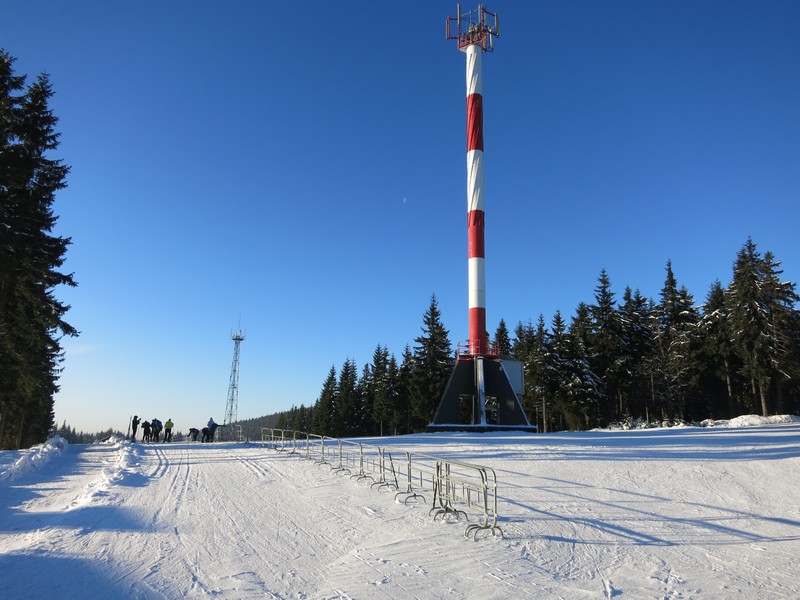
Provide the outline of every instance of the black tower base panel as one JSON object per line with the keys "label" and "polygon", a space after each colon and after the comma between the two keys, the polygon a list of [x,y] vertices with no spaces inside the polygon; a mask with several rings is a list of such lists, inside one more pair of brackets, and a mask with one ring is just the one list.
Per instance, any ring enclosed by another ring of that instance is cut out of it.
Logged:
{"label": "black tower base panel", "polygon": [[447,432],[458,432],[481,433],[496,432],[500,431],[511,432],[538,433],[537,427],[533,425],[492,425],[448,424],[434,424],[432,423],[426,426],[426,432],[434,433]]}
{"label": "black tower base panel", "polygon": [[491,355],[462,355],[457,359],[432,423],[425,428],[427,432],[461,431],[474,432],[507,431],[537,432],[536,426],[530,424],[499,357]]}

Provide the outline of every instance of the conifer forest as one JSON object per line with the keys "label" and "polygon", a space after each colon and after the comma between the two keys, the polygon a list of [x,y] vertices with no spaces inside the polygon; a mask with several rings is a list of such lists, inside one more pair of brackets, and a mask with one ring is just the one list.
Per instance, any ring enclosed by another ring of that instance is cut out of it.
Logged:
{"label": "conifer forest", "polygon": [[[492,339],[500,354],[522,361],[525,369],[525,392],[521,398],[529,419],[541,431],[582,430],[613,425],[626,427],[699,422],[708,419],[728,419],[739,415],[797,413],[800,409],[800,314],[795,283],[781,280],[780,262],[770,251],[761,252],[754,241],[748,238],[733,260],[732,282],[725,288],[719,281],[712,283],[706,298],[699,304],[677,279],[668,260],[662,292],[657,300],[644,297],[639,291],[626,288],[621,299],[616,299],[608,272],[600,271],[592,304],[579,304],[570,317],[557,312],[548,323],[542,315],[536,323],[517,322],[512,333],[502,318]],[[407,345],[399,360],[380,344],[375,349],[372,361],[361,370],[348,358],[338,371],[331,366],[317,401],[309,408],[301,406],[281,415],[280,427],[336,436],[400,434],[423,431],[432,420],[454,363],[452,346],[434,295],[412,349]]]}

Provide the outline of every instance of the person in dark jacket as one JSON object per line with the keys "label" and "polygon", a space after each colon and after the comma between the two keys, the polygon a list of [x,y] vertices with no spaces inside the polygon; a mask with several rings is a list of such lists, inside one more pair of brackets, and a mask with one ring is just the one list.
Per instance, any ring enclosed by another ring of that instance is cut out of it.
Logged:
{"label": "person in dark jacket", "polygon": [[136,441],[136,436],[140,420],[137,415],[134,415],[134,416],[131,422],[132,428],[132,432],[131,441],[134,442]]}
{"label": "person in dark jacket", "polygon": [[152,437],[153,441],[158,442],[161,430],[162,430],[163,426],[160,420],[156,418],[151,420]]}
{"label": "person in dark jacket", "polygon": [[143,435],[143,442],[149,442],[152,438],[151,439],[152,433],[151,424],[149,421],[145,421],[142,423]]}
{"label": "person in dark jacket", "polygon": [[198,434],[201,432],[196,428],[189,428],[189,433],[191,440],[196,442],[197,440]]}

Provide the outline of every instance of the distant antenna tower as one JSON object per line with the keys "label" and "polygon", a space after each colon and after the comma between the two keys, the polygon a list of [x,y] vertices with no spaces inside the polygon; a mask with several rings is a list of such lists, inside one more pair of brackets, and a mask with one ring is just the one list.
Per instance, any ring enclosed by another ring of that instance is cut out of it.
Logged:
{"label": "distant antenna tower", "polygon": [[[234,349],[230,377],[226,407],[225,416],[223,426],[229,426],[238,421],[238,393],[239,371],[240,344],[245,338],[245,334],[240,330],[230,336],[234,343]],[[223,427],[223,435],[229,438],[233,435],[229,427]]]}

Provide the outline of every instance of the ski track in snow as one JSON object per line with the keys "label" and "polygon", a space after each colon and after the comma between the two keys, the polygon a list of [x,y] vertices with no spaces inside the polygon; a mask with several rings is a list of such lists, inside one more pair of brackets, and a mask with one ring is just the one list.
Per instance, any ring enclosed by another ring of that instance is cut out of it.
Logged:
{"label": "ski track in snow", "polygon": [[[487,465],[497,470],[503,538],[483,533],[476,542],[464,537],[464,521],[433,522],[430,516],[430,492],[425,504],[394,502],[394,490],[377,490],[295,455],[240,443],[131,444],[125,441],[40,451],[55,456],[33,467],[16,466],[13,474],[0,481],[0,589],[4,598],[229,598],[333,599],[429,598],[800,598],[800,510],[797,501],[797,481],[800,480],[800,422],[724,430],[688,429],[562,434],[418,435],[367,441]],[[0,453],[0,475],[17,465],[27,465],[19,453]]]}

